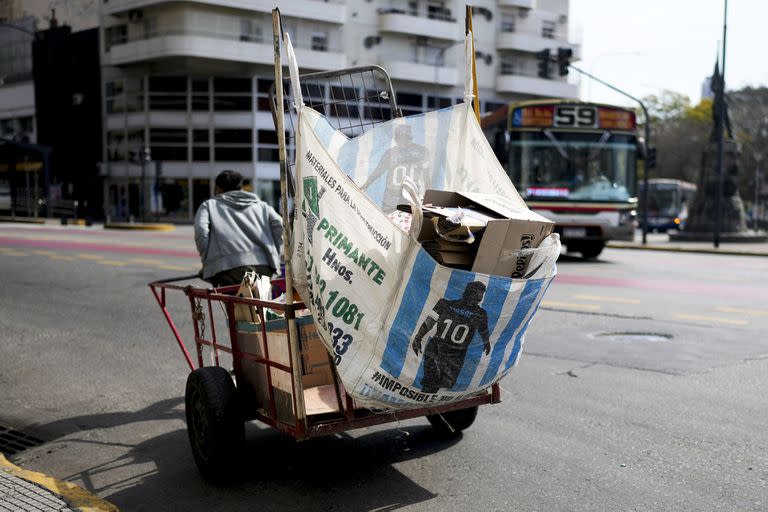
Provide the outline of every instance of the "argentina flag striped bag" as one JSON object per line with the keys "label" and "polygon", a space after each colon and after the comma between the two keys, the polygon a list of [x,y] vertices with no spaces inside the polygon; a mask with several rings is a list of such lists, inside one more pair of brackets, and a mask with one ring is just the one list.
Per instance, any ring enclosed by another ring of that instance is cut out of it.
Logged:
{"label": "argentina flag striped bag", "polygon": [[[555,273],[560,244],[557,234],[549,235],[537,248],[520,250],[530,259],[526,278],[489,275],[441,266],[415,239],[422,222],[420,205],[425,189],[500,195],[509,208],[525,213],[529,210],[496,158],[481,129],[472,108],[472,73],[465,73],[465,103],[431,112],[389,120],[351,138],[334,128],[325,116],[303,104],[297,62],[287,33],[284,42],[297,114],[294,177],[295,189],[290,262],[293,285],[313,315],[319,336],[332,356],[345,389],[359,405],[377,409],[407,408],[449,403],[480,393],[505,376],[520,358],[525,333]],[[387,216],[402,203],[410,203],[413,219],[408,233]],[[468,67],[474,51],[470,32],[465,44]]]}

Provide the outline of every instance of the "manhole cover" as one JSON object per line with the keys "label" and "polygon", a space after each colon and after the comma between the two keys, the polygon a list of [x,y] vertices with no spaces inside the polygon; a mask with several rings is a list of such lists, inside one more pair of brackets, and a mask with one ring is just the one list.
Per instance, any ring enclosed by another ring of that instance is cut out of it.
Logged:
{"label": "manhole cover", "polygon": [[6,425],[0,424],[0,452],[7,456],[11,456],[33,447],[43,444],[45,441],[36,437],[14,429]]}
{"label": "manhole cover", "polygon": [[593,337],[610,341],[623,342],[662,342],[672,340],[672,335],[664,333],[634,332],[606,332],[604,333],[596,333]]}

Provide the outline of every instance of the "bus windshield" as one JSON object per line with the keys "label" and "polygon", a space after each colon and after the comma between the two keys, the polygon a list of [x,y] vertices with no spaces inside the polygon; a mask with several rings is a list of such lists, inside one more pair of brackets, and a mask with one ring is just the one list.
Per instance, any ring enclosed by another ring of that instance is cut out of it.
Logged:
{"label": "bus windshield", "polygon": [[677,215],[681,206],[680,201],[679,192],[676,188],[668,186],[666,187],[658,186],[656,187],[651,187],[649,191],[649,206],[648,211],[649,215]]}
{"label": "bus windshield", "polygon": [[625,202],[635,197],[636,167],[636,136],[627,134],[616,134],[608,131],[582,132],[567,132],[545,129],[538,131],[514,131],[510,133],[509,169],[511,178],[524,198],[534,200]]}

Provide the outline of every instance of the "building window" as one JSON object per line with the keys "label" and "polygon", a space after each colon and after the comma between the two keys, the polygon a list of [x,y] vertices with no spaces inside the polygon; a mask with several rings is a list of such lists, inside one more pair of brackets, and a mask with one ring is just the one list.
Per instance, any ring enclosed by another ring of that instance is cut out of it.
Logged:
{"label": "building window", "polygon": [[192,129],[192,161],[210,161],[210,144],[209,129]]}
{"label": "building window", "polygon": [[359,115],[359,110],[356,98],[359,91],[355,88],[335,86],[330,88],[330,96],[331,102],[329,106],[329,115],[339,118],[343,117],[357,119]]}
{"label": "building window", "polygon": [[544,20],[542,23],[542,38],[553,39],[555,38],[556,25],[554,21]]}
{"label": "building window", "polygon": [[261,30],[261,26],[257,21],[250,19],[240,19],[240,40],[248,42],[263,42],[263,39]]}
{"label": "building window", "polygon": [[214,158],[218,161],[252,161],[252,129],[214,129]]}
{"label": "building window", "polygon": [[185,111],[187,108],[187,78],[182,76],[156,76],[149,78],[149,109],[157,111]]}
{"label": "building window", "polygon": [[214,111],[252,111],[252,96],[251,91],[252,81],[248,78],[234,78],[216,77],[213,84],[214,92]]}
{"label": "building window", "polygon": [[516,74],[516,68],[517,70],[516,61],[514,57],[507,55],[502,55],[500,58],[500,75],[509,75]]}
{"label": "building window", "polygon": [[105,51],[109,51],[112,46],[117,45],[123,44],[127,43],[128,39],[127,25],[119,25],[115,26],[106,28],[105,33]]}
{"label": "building window", "polygon": [[269,96],[273,80],[263,79],[257,79],[257,110],[267,112],[271,111]]}
{"label": "building window", "polygon": [[156,161],[187,161],[188,142],[187,141],[187,130],[183,128],[179,129],[167,128],[152,128],[150,131],[150,144],[152,159]]}
{"label": "building window", "polygon": [[328,52],[328,34],[324,32],[313,32],[311,35],[311,48],[313,51],[317,51]]}
{"label": "building window", "polygon": [[191,98],[193,111],[209,111],[210,107],[209,84],[209,80],[205,77],[200,79],[192,79],[191,81],[192,97]]}
{"label": "building window", "polygon": [[516,17],[511,13],[502,13],[501,20],[500,31],[509,33],[511,32],[515,32],[516,28]]}
{"label": "building window", "polygon": [[456,21],[451,15],[451,10],[445,7],[445,1],[433,0],[427,2],[427,18],[434,19],[446,21]]}
{"label": "building window", "polygon": [[145,18],[143,21],[144,38],[150,38],[158,36],[157,22],[157,18]]}
{"label": "building window", "polygon": [[407,93],[398,93],[397,98],[398,106],[400,107],[404,116],[419,114],[423,112],[423,98],[421,94]]}
{"label": "building window", "polygon": [[258,130],[257,140],[258,144],[257,153],[257,158],[259,161],[274,162],[279,160],[279,155],[278,140],[276,131],[272,130]]}
{"label": "building window", "polygon": [[427,105],[428,109],[432,110],[445,108],[451,106],[452,102],[451,98],[446,97],[442,97],[428,96],[427,99]]}

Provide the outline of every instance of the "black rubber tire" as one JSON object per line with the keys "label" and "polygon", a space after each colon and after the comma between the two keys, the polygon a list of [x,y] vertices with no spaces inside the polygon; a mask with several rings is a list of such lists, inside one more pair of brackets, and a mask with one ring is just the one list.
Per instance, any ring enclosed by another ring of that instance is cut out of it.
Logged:
{"label": "black rubber tire", "polygon": [[441,436],[449,437],[458,435],[464,430],[470,427],[474,422],[477,416],[478,410],[478,406],[431,415],[426,416],[435,431]]}
{"label": "black rubber tire", "polygon": [[220,482],[235,475],[235,471],[239,468],[239,457],[245,445],[245,426],[238,405],[235,386],[229,373],[221,367],[210,366],[195,369],[187,379],[185,395],[185,409],[188,435],[194,459],[202,476],[209,481]]}
{"label": "black rubber tire", "polygon": [[590,259],[595,258],[603,251],[605,244],[604,242],[587,242],[580,246],[578,252],[581,252],[583,259]]}

